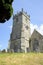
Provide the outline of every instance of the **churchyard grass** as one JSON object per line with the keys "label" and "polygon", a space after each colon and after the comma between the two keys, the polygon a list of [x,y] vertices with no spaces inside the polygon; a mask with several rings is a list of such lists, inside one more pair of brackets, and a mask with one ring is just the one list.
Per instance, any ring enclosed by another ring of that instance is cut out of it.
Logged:
{"label": "churchyard grass", "polygon": [[43,65],[43,53],[0,53],[0,65]]}

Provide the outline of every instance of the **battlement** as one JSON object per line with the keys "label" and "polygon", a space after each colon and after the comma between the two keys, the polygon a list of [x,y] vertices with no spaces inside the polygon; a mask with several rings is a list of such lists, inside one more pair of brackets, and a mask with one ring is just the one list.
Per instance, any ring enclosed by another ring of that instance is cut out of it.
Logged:
{"label": "battlement", "polygon": [[23,15],[29,19],[30,19],[30,15],[26,14],[28,13],[24,11],[22,7],[22,10],[21,11],[16,13],[13,17],[13,19],[18,16]]}

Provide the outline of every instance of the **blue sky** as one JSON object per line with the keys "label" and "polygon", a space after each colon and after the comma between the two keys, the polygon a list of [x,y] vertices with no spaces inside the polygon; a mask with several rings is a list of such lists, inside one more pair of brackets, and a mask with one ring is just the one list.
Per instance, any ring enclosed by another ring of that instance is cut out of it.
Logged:
{"label": "blue sky", "polygon": [[[14,9],[13,14],[14,14],[20,11],[21,11],[22,7],[26,13],[27,12],[28,15],[30,15],[30,22],[31,20],[30,24],[31,28],[31,32],[33,32],[34,28],[37,29],[43,36],[43,0],[14,0],[13,4],[12,2],[13,11]],[[0,49],[4,49],[5,47],[5,50],[8,46],[8,42],[10,38],[10,34],[12,29],[11,28],[13,21],[13,15],[10,19],[10,20],[3,24],[0,23]]]}

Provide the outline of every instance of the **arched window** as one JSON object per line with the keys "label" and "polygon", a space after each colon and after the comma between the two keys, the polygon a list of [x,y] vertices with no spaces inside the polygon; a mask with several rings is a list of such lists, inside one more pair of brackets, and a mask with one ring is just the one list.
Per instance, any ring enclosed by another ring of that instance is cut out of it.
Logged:
{"label": "arched window", "polygon": [[35,52],[39,51],[39,41],[35,38],[33,41],[33,51],[37,51]]}

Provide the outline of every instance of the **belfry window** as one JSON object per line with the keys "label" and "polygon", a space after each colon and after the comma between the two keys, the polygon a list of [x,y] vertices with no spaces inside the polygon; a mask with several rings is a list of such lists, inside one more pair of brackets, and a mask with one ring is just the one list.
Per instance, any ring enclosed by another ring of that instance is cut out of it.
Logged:
{"label": "belfry window", "polygon": [[27,25],[26,27],[27,31],[29,27]]}

